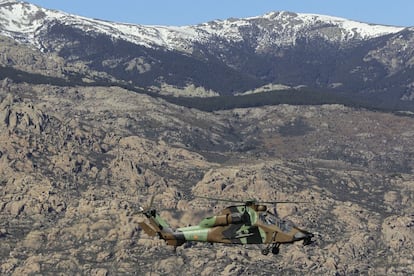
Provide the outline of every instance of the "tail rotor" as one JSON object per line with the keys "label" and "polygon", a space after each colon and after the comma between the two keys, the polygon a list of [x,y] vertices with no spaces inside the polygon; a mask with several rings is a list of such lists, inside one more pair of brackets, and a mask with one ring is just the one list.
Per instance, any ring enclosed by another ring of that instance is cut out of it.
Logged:
{"label": "tail rotor", "polygon": [[152,195],[151,197],[148,205],[144,207],[140,206],[138,207],[139,211],[140,214],[144,214],[149,212],[149,210],[150,212],[154,201],[155,195]]}

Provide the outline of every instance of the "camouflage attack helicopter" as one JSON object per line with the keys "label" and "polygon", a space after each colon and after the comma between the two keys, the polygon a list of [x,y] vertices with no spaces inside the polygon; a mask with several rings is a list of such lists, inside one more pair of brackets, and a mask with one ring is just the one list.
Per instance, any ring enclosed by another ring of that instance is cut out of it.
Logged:
{"label": "camouflage attack helicopter", "polygon": [[268,210],[266,204],[289,203],[301,203],[297,202],[278,201],[274,202],[258,202],[254,200],[241,201],[203,197],[199,196],[201,198],[237,203],[237,205],[227,207],[218,215],[210,217],[204,218],[198,225],[179,228],[174,230],[161,218],[156,210],[151,208],[154,197],[152,197],[149,207],[145,209],[140,208],[140,212],[147,217],[148,223],[144,221],[139,223],[144,232],[150,236],[158,236],[168,244],[176,247],[182,245],[187,242],[201,242],[235,244],[264,244],[268,245],[262,251],[263,256],[269,254],[270,250],[274,254],[278,254],[280,244],[291,243],[299,241],[303,241],[303,245],[308,245],[312,243],[313,234],[297,227],[292,223],[286,220],[282,220]]}

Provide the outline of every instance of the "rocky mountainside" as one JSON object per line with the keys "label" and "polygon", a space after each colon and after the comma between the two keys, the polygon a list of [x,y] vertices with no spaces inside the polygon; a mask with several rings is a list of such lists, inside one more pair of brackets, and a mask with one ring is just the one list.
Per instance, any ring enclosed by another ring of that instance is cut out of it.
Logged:
{"label": "rocky mountainside", "polygon": [[52,11],[19,1],[1,1],[0,6],[0,33],[22,43],[29,44],[43,52],[57,55],[69,63],[84,64],[86,68],[78,73],[85,74],[89,70],[100,73],[92,79],[102,81],[124,83],[165,94],[209,96],[214,95],[231,95],[257,89],[270,84],[284,85],[284,87],[304,87],[333,91],[361,101],[369,101],[380,107],[414,110],[413,97],[413,28],[373,25],[327,16],[281,12],[274,12],[261,16],[243,19],[232,19],[210,22],[194,26],[173,27],[167,26],[150,26],[123,24],[85,18],[56,11]]}
{"label": "rocky mountainside", "polygon": [[[272,275],[276,272],[287,274],[383,274],[404,275],[414,273],[411,251],[414,244],[414,171],[413,118],[350,108],[339,105],[307,106],[284,105],[230,110],[210,113],[182,107],[157,99],[115,87],[72,87],[15,83],[5,79],[0,90],[0,261],[0,272],[4,275],[41,274],[81,274],[104,275],[120,274],[193,275]],[[307,247],[297,244],[282,247],[279,256],[262,256],[257,246],[237,246],[193,244],[178,248],[176,253],[162,242],[147,237],[136,224],[143,219],[138,213],[138,207],[146,204],[152,194],[156,194],[155,205],[173,227],[195,224],[204,217],[219,212],[226,204],[195,199],[195,195],[241,199],[255,197],[262,200],[308,200],[309,204],[279,205],[275,208],[278,214],[317,234],[316,243]]]}
{"label": "rocky mountainside", "polygon": [[[308,65],[299,70],[316,70],[323,60],[315,45],[325,46],[326,57],[335,52],[338,71],[365,79],[356,93],[373,92],[377,100],[391,104],[412,103],[412,85],[403,86],[412,79],[412,29],[368,25],[335,18],[291,13],[273,13],[249,19],[232,19],[185,27],[135,26],[88,19],[43,9],[19,1],[0,2],[0,206],[0,275],[117,275],[121,274],[156,275],[414,275],[412,252],[414,244],[414,118],[410,112],[394,113],[320,101],[309,101],[305,91],[288,90],[286,96],[303,96],[300,105],[274,103],[268,100],[266,105],[241,104],[242,109],[226,104],[255,98],[233,96],[203,99],[188,105],[189,99],[164,97],[147,90],[175,93],[209,96],[255,89],[270,82],[268,90],[310,82],[309,87],[325,87],[304,73],[298,83],[290,69],[292,83],[266,79],[272,72],[266,64],[275,68],[288,60],[306,58]],[[234,199],[287,200],[310,202],[274,206],[276,213],[315,234],[315,243],[304,248],[302,244],[282,245],[279,256],[261,255],[259,246],[249,246],[191,243],[173,250],[158,239],[147,237],[137,223],[144,219],[138,209],[147,204],[152,195],[156,195],[154,205],[173,227],[197,224],[203,218],[220,212],[228,204],[200,199],[197,195]],[[375,94],[370,88],[373,75],[379,78]],[[390,98],[401,86],[405,89],[394,102]],[[317,98],[325,95],[321,89],[312,94]],[[205,108],[218,103],[227,108]],[[258,76],[254,64],[263,69]],[[263,93],[270,97],[282,94]]]}

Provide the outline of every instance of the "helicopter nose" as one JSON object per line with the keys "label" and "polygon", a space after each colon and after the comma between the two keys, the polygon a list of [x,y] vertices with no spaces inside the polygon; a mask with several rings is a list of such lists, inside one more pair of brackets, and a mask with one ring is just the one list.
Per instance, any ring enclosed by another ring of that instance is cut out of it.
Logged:
{"label": "helicopter nose", "polygon": [[307,234],[304,233],[299,231],[300,232],[295,233],[294,238],[298,240],[299,240],[303,239],[307,237]]}
{"label": "helicopter nose", "polygon": [[313,243],[312,238],[315,236],[311,233],[307,232],[297,232],[296,234],[295,232],[294,238],[297,240],[303,240],[303,245],[308,245],[312,243]]}

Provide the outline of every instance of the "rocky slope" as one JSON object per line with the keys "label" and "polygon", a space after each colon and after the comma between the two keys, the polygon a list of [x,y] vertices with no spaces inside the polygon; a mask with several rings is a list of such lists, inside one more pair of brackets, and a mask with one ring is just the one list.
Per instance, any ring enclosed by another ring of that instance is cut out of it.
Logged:
{"label": "rocky slope", "polygon": [[[5,35],[0,38],[0,275],[59,274],[117,275],[122,274],[157,275],[298,275],[336,274],[341,275],[409,275],[414,273],[414,264],[411,252],[414,245],[414,119],[409,111],[395,114],[338,105],[279,105],[206,112],[165,101],[161,98],[133,92],[119,86],[152,86],[143,76],[156,81],[167,91],[186,87],[182,93],[213,95],[220,91],[209,84],[209,79],[228,84],[227,92],[268,83],[237,70],[250,63],[258,52],[267,61],[271,53],[278,57],[320,59],[318,51],[311,55],[301,47],[315,44],[354,55],[342,69],[370,82],[378,76],[376,92],[386,94],[394,81],[404,80],[399,98],[409,104],[412,100],[412,69],[411,29],[369,27],[372,32],[363,32],[367,26],[333,18],[286,13],[272,13],[262,17],[211,22],[198,26],[178,28],[132,26],[92,20],[42,9],[15,1],[0,1],[0,28]],[[195,224],[204,217],[219,212],[227,204],[197,199],[195,195],[235,199],[288,200],[310,201],[310,204],[278,205],[274,207],[277,214],[316,234],[316,243],[307,247],[297,244],[282,247],[279,256],[262,256],[258,246],[235,246],[200,244],[188,244],[174,251],[161,241],[147,237],[137,225],[142,218],[138,211],[155,194],[155,206],[173,227]],[[141,44],[125,38],[113,41],[113,35],[131,34],[133,28],[141,38]],[[171,39],[166,51],[161,44],[149,43],[149,34]],[[172,73],[186,77],[181,87],[163,77]],[[216,40],[192,40],[194,32],[203,37],[213,33]],[[278,45],[271,39],[284,35],[288,44]],[[194,69],[201,73],[204,87],[197,85]],[[300,47],[292,52],[286,47],[290,42]],[[187,66],[185,72],[176,73],[179,64]],[[288,43],[289,29],[297,38]],[[245,58],[245,64],[236,64],[237,56]],[[128,78],[139,79],[138,83],[128,85]],[[363,66],[355,66],[355,52]],[[275,28],[274,22],[285,25],[285,29]],[[271,66],[284,65],[272,59]],[[263,48],[262,40],[273,44]],[[194,43],[190,48],[182,48],[189,42]],[[370,91],[369,85],[358,86]],[[249,34],[261,34],[253,39]],[[304,24],[310,20],[316,25]],[[214,56],[217,49],[220,59]]]}
{"label": "rocky slope", "polygon": [[[413,118],[349,108],[338,105],[312,106],[281,106],[240,109],[210,113],[182,107],[115,87],[71,87],[14,83],[8,79],[0,90],[0,246],[1,274],[10,275],[35,274],[75,274],[110,275],[114,274],[189,275],[271,275],[275,273],[312,275],[319,274],[383,274],[406,275],[414,272],[414,264],[410,254],[414,243],[414,171]],[[176,252],[156,239],[148,238],[138,227],[138,221],[143,219],[138,213],[138,206],[146,205],[152,194],[156,194],[155,205],[174,227],[197,223],[203,217],[218,212],[226,204],[195,199],[194,195],[241,199],[253,197],[264,200],[307,200],[311,204],[281,205],[275,206],[278,214],[317,234],[316,243],[308,247],[297,244],[282,247],[279,256],[262,256],[257,246],[236,246],[193,244],[178,248]]]}

